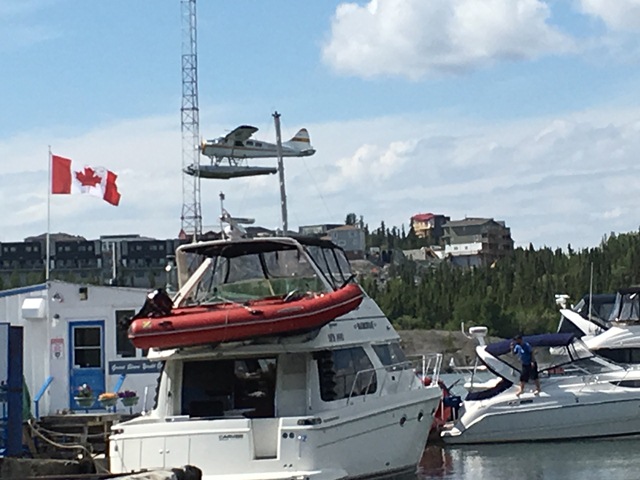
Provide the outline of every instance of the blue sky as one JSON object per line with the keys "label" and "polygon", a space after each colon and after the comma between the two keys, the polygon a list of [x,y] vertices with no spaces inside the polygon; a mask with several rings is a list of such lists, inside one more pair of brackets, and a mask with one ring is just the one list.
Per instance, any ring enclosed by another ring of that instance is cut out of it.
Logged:
{"label": "blue sky", "polygon": [[[407,224],[412,213],[439,212],[456,219],[472,215],[506,220],[518,245],[587,247],[597,245],[605,234],[638,230],[636,181],[640,144],[639,64],[640,0],[395,0],[299,2],[276,0],[268,2],[199,0],[198,7],[199,79],[202,136],[213,139],[240,124],[258,125],[257,139],[273,140],[272,111],[281,111],[285,138],[306,125],[318,154],[310,158],[287,160],[286,170],[291,225],[342,221],[351,210],[362,215],[370,226]],[[174,237],[181,225],[180,81],[181,26],[180,1],[0,0],[0,179],[0,241],[17,241],[46,230],[47,149],[89,165],[102,165],[116,172],[123,202],[116,209],[93,197],[52,197],[52,229],[94,238],[101,234],[134,233],[159,237]],[[202,182],[204,225],[217,225],[217,194],[223,189],[232,214],[253,217],[267,227],[279,226],[278,182],[275,176],[241,180]]]}

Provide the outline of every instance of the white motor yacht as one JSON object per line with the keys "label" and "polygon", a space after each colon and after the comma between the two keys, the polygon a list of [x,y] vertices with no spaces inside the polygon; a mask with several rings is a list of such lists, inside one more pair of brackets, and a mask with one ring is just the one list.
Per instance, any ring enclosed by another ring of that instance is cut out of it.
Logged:
{"label": "white motor yacht", "polygon": [[444,442],[452,444],[533,441],[629,435],[640,434],[640,370],[626,368],[594,354],[583,342],[572,334],[554,333],[523,338],[532,345],[539,367],[542,390],[538,395],[529,390],[517,397],[521,365],[519,360],[511,351],[511,340],[506,340],[488,345],[479,345],[476,350],[479,361],[502,381],[491,389],[470,393],[464,400],[458,420],[446,428],[441,435]]}
{"label": "white motor yacht", "polygon": [[[157,389],[155,407],[145,415],[114,426],[109,445],[110,467],[112,473],[193,465],[203,470],[203,479],[235,479],[239,480],[368,478],[415,471],[424,449],[433,415],[442,397],[437,381],[425,388],[421,379],[425,374],[437,379],[442,361],[441,355],[421,356],[416,361],[405,358],[398,335],[379,307],[366,294],[359,307],[316,330],[273,336],[267,334],[246,340],[150,351],[149,357],[165,362]],[[295,290],[319,294],[332,291],[354,279],[344,251],[329,241],[313,239],[259,238],[206,242],[182,246],[176,253],[181,288],[173,301],[173,308],[222,301],[245,302],[267,285],[271,294],[285,297]]]}

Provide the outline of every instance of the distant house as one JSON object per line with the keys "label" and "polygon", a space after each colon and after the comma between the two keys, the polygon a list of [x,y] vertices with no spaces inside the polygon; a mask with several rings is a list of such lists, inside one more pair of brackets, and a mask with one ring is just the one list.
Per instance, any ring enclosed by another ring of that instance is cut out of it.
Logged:
{"label": "distant house", "polygon": [[404,257],[409,260],[416,261],[427,261],[440,260],[444,258],[444,250],[438,246],[432,247],[423,247],[416,249],[402,250]]}
{"label": "distant house", "polygon": [[411,227],[416,236],[423,239],[428,239],[435,244],[439,243],[443,235],[443,225],[449,221],[449,217],[442,215],[430,213],[422,213],[411,216]]}
{"label": "distant house", "polygon": [[331,239],[332,242],[344,249],[346,254],[349,259],[365,259],[365,233],[363,229],[353,225],[342,225],[338,227],[331,229],[327,232],[327,236]]}
{"label": "distant house", "polygon": [[511,254],[513,250],[513,242],[510,232],[504,221],[498,221],[488,218],[466,218],[461,220],[447,222],[443,227],[443,240],[445,244],[445,256],[451,260],[454,264],[462,266],[476,266],[490,264],[499,259]]}
{"label": "distant house", "polygon": [[298,230],[300,235],[309,236],[324,236],[331,230],[343,226],[343,224],[319,224],[313,225],[300,226]]}

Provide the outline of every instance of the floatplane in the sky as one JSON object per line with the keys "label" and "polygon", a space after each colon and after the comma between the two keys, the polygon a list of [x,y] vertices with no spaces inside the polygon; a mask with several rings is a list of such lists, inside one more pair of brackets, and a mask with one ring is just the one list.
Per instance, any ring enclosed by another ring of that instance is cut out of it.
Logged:
{"label": "floatplane in the sky", "polygon": [[[184,171],[188,174],[208,178],[226,179],[245,176],[272,174],[277,173],[277,167],[247,166],[246,160],[252,158],[271,158],[279,156],[276,144],[251,138],[254,133],[258,131],[257,127],[244,125],[236,128],[225,136],[203,142],[201,146],[201,154],[211,158],[211,165],[188,166]],[[282,157],[303,157],[313,155],[315,150],[310,143],[310,138],[307,130],[303,127],[289,140],[281,144]]]}

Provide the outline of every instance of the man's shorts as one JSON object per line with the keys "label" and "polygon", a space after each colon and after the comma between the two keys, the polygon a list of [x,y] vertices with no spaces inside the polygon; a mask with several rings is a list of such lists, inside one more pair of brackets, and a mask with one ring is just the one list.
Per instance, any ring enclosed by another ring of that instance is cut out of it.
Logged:
{"label": "man's shorts", "polygon": [[530,380],[538,380],[538,374],[537,365],[535,362],[532,364],[527,364],[522,366],[522,371],[520,377],[520,382],[527,382]]}

